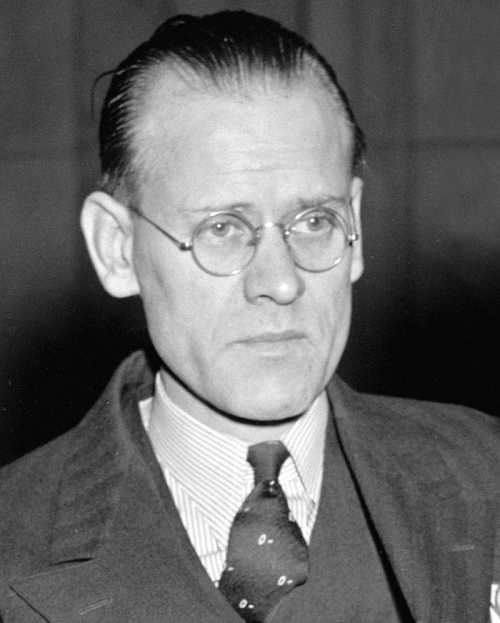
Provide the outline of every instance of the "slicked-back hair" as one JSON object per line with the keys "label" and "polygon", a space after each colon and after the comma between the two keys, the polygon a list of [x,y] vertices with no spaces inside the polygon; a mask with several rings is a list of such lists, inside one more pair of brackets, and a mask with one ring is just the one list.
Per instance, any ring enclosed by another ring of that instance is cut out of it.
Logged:
{"label": "slicked-back hair", "polygon": [[355,173],[362,162],[365,145],[363,133],[357,122],[346,94],[340,85],[332,67],[310,43],[274,20],[243,11],[224,11],[201,17],[182,15],[167,19],[149,39],[141,44],[112,71],[112,79],[103,103],[99,131],[101,171],[101,189],[111,194],[120,194],[123,199],[135,197],[139,184],[138,164],[134,161],[133,135],[134,125],[141,111],[140,101],[152,79],[155,67],[165,66],[181,73],[188,82],[190,76],[202,81],[206,87],[221,92],[234,90],[249,84],[255,78],[271,79],[287,85],[293,81],[313,78],[327,90],[352,129],[352,168]]}

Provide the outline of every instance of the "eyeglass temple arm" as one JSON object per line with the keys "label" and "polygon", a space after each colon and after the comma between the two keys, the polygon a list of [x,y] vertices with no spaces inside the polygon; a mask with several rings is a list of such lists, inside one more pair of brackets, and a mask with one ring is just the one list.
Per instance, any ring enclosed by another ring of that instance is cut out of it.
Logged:
{"label": "eyeglass temple arm", "polygon": [[140,209],[135,208],[131,210],[138,216],[147,222],[161,233],[167,237],[182,251],[190,251],[192,248],[192,242],[184,242],[179,240],[159,225],[144,214],[139,210]]}

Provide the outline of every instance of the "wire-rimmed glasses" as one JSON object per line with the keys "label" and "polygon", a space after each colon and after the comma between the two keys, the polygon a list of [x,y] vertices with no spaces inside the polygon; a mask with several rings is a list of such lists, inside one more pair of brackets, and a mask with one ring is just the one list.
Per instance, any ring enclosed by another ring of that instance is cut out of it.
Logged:
{"label": "wire-rimmed glasses", "polygon": [[[310,272],[323,272],[331,269],[339,264],[343,258],[348,247],[358,240],[359,236],[353,225],[334,208],[323,206],[309,208],[300,211],[283,222],[267,222],[256,227],[240,213],[229,211],[217,211],[210,214],[195,227],[189,241],[181,241],[138,209],[134,207],[133,212],[171,240],[180,251],[190,251],[197,265],[206,272],[215,276],[230,276],[240,273],[249,265],[254,257],[265,230],[274,227],[279,228],[296,266]],[[349,215],[352,216],[352,207],[349,201]]]}

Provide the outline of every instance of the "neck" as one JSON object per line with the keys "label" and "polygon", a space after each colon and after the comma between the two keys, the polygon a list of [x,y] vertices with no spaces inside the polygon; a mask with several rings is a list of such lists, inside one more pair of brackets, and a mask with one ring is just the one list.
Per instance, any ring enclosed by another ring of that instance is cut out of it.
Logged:
{"label": "neck", "polygon": [[185,386],[181,384],[163,367],[160,372],[161,380],[168,396],[176,405],[206,426],[226,435],[233,436],[249,444],[279,439],[287,433],[300,416],[279,420],[263,421],[246,419],[218,410],[189,391]]}

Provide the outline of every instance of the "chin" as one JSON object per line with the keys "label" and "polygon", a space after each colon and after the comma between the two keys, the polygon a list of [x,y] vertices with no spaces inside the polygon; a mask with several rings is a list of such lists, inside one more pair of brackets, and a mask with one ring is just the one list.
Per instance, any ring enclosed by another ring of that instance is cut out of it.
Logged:
{"label": "chin", "polygon": [[296,385],[293,389],[289,385],[285,388],[279,387],[268,387],[258,389],[252,393],[247,391],[240,395],[237,404],[233,404],[229,412],[242,419],[258,422],[279,422],[296,417],[306,411],[315,399],[316,395],[310,391],[303,390]]}
{"label": "chin", "polygon": [[260,421],[279,421],[297,416],[305,412],[311,405],[324,388],[327,369],[316,360],[312,360],[308,357],[308,353],[303,353],[301,357],[288,358],[278,363],[263,365],[248,365],[240,368],[241,372],[233,384],[232,391],[233,400],[239,403],[239,409],[235,413],[249,419]]}

